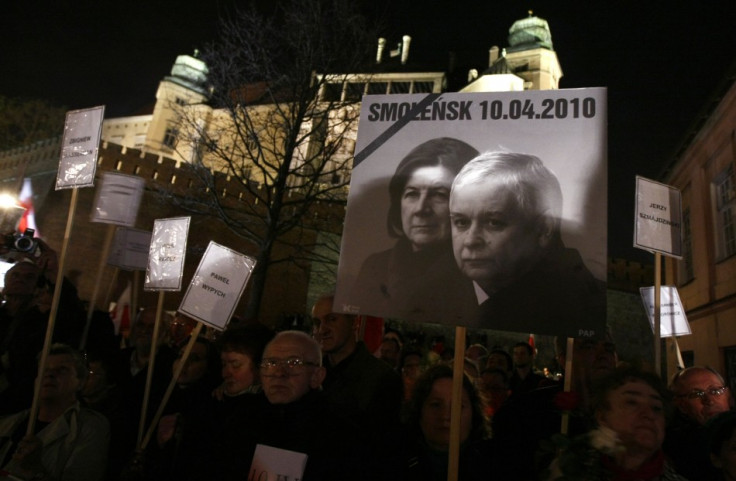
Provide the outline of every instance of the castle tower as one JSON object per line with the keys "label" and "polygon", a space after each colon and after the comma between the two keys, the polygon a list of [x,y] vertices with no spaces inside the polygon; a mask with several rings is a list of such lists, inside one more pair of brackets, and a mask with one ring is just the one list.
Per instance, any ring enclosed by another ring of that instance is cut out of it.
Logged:
{"label": "castle tower", "polygon": [[489,67],[480,74],[474,69],[469,74],[468,83],[460,92],[480,92],[559,89],[559,81],[563,74],[556,54],[553,49],[550,29],[547,21],[529,13],[529,17],[516,21],[509,30],[508,47],[500,51],[496,45],[489,50]]}
{"label": "castle tower", "polygon": [[508,42],[505,59],[509,67],[515,74],[524,80],[524,89],[529,90],[537,90],[558,89],[560,79],[563,75],[557,56],[553,48],[551,34],[547,21],[533,15],[530,10],[529,17],[514,22],[509,31]]}
{"label": "castle tower", "polygon": [[208,123],[211,116],[211,108],[205,104],[211,98],[207,80],[208,68],[204,62],[196,57],[198,53],[195,49],[193,56],[185,55],[178,56],[171,70],[171,75],[167,76],[160,82],[156,95],[156,103],[146,137],[146,147],[153,151],[158,151],[175,159],[191,162],[194,154],[190,149],[191,142],[177,142],[185,135],[186,123],[181,121],[183,112],[193,109],[197,111],[192,118],[196,118],[198,123]]}

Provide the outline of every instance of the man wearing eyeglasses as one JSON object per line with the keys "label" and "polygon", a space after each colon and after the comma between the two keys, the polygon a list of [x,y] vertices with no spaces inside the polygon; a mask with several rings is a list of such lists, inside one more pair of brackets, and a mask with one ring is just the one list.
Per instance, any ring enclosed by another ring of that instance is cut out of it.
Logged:
{"label": "man wearing eyeglasses", "polygon": [[670,384],[670,390],[673,394],[676,413],[667,431],[664,446],[665,453],[672,459],[678,472],[691,481],[719,479],[717,470],[711,465],[708,450],[708,441],[706,423],[713,418],[734,408],[732,395],[722,376],[710,367],[690,367],[677,373]]}
{"label": "man wearing eyeglasses", "polygon": [[[240,480],[250,476],[250,464],[258,444],[306,454],[307,461],[302,480],[323,480],[362,479],[357,469],[364,469],[365,460],[361,457],[364,451],[357,428],[353,424],[337,415],[321,391],[321,384],[325,377],[325,369],[321,364],[321,351],[317,342],[305,333],[298,331],[284,331],[277,334],[266,346],[258,369],[263,389],[261,393],[251,395],[250,404],[242,409],[239,418],[235,416],[228,419],[228,424],[222,428],[225,433],[218,449],[221,460],[217,464],[222,471],[211,479]],[[226,433],[238,433],[234,437]]]}
{"label": "man wearing eyeglasses", "polygon": [[677,374],[671,384],[670,388],[674,396],[674,403],[679,412],[690,420],[702,425],[716,415],[729,410],[733,404],[732,396],[720,374],[711,368],[699,367],[690,367]]}
{"label": "man wearing eyeglasses", "polygon": [[270,403],[276,405],[283,405],[295,402],[303,397],[312,390],[316,390],[320,388],[327,372],[321,364],[320,348],[309,336],[300,332],[287,331],[278,334],[266,347],[260,366],[260,372],[264,394]]}

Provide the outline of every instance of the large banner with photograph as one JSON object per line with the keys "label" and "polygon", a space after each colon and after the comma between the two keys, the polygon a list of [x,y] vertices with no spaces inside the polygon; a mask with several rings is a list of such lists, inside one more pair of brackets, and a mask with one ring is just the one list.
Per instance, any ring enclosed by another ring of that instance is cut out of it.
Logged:
{"label": "large banner with photograph", "polygon": [[462,93],[365,96],[363,100],[338,272],[334,309],[341,312],[479,328],[578,337],[603,336],[606,314],[607,182],[606,89],[587,89],[486,93]]}

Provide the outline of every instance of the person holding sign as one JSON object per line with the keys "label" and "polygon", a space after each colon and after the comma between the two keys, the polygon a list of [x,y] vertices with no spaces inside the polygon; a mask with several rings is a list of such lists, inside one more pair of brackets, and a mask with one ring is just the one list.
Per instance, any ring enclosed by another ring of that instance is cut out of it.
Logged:
{"label": "person holding sign", "polygon": [[214,456],[212,439],[218,434],[216,410],[218,402],[210,395],[220,380],[220,364],[219,353],[213,343],[202,337],[197,337],[188,358],[183,359],[185,347],[180,348],[178,355],[170,367],[170,373],[175,374],[180,363],[185,363],[176,381],[176,387],[169,398],[157,427],[156,438],[157,443],[149,445],[148,450],[149,459],[147,460],[149,473],[156,479],[161,480],[173,479],[180,480],[206,479],[210,473],[210,467]]}
{"label": "person holding sign", "polygon": [[[408,480],[447,480],[447,467],[450,444],[450,416],[452,401],[453,370],[450,366],[440,364],[430,368],[421,375],[415,385],[407,409],[405,424],[408,438],[406,444],[406,462],[403,479]],[[460,416],[460,454],[459,479],[464,480],[492,479],[491,473],[498,475],[492,443],[488,438],[488,424],[484,414],[485,405],[477,388],[467,375],[463,375],[462,404]],[[508,479],[500,475],[499,479]]]}
{"label": "person holding sign", "polygon": [[478,154],[477,150],[464,142],[453,138],[436,138],[423,143],[413,149],[402,159],[389,183],[390,204],[387,221],[389,236],[398,239],[392,248],[369,256],[362,265],[355,284],[356,297],[360,305],[376,312],[389,312],[410,314],[415,317],[432,316],[433,312],[425,308],[425,302],[433,293],[427,290],[433,281],[444,277],[448,269],[456,269],[452,257],[448,203],[452,181],[465,163]]}
{"label": "person holding sign", "polygon": [[486,152],[467,163],[454,180],[449,202],[454,256],[458,267],[469,282],[461,284],[463,292],[448,292],[442,299],[448,301],[455,299],[466,304],[455,309],[468,313],[471,326],[504,330],[546,332],[575,336],[585,327],[604,322],[606,314],[605,291],[604,283],[596,279],[587,268],[577,250],[565,247],[560,234],[560,222],[562,211],[562,192],[556,176],[535,156],[520,153]]}
{"label": "person holding sign", "polygon": [[55,344],[50,347],[40,388],[38,413],[34,435],[25,435],[28,423],[29,411],[23,411],[0,420],[0,438],[2,442],[0,449],[1,464],[5,472],[24,479],[85,480],[93,481],[105,479],[110,431],[108,421],[101,414],[80,406],[78,396],[83,387],[88,369],[81,354],[70,347],[62,344]]}
{"label": "person holding sign", "polygon": [[[4,360],[0,373],[4,380],[0,385],[0,414],[9,414],[25,408],[31,403],[33,396],[33,384],[37,371],[36,355],[43,347],[49,316],[53,285],[56,280],[58,265],[56,253],[42,240],[36,239],[38,256],[26,253],[5,273],[5,287],[2,293],[4,303],[0,307],[0,355]],[[77,346],[83,327],[83,311],[76,289],[68,279],[63,279],[53,337],[53,341]],[[4,248],[0,246],[0,255]]]}

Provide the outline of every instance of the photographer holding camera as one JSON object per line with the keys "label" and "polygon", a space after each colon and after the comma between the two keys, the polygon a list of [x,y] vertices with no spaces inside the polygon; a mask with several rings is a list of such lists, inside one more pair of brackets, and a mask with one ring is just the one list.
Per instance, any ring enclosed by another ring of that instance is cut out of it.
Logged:
{"label": "photographer holding camera", "polygon": [[[5,236],[6,241],[0,248],[0,258],[16,260],[15,264],[5,273],[5,286],[2,293],[3,302],[0,308],[0,415],[15,412],[28,406],[33,398],[34,382],[37,372],[37,355],[43,347],[49,316],[50,304],[58,269],[57,253],[40,239],[12,234]],[[58,307],[53,340],[74,345],[78,344],[85,320],[84,311],[74,286],[66,278],[63,283]],[[10,244],[9,239],[14,239],[14,243]]]}

